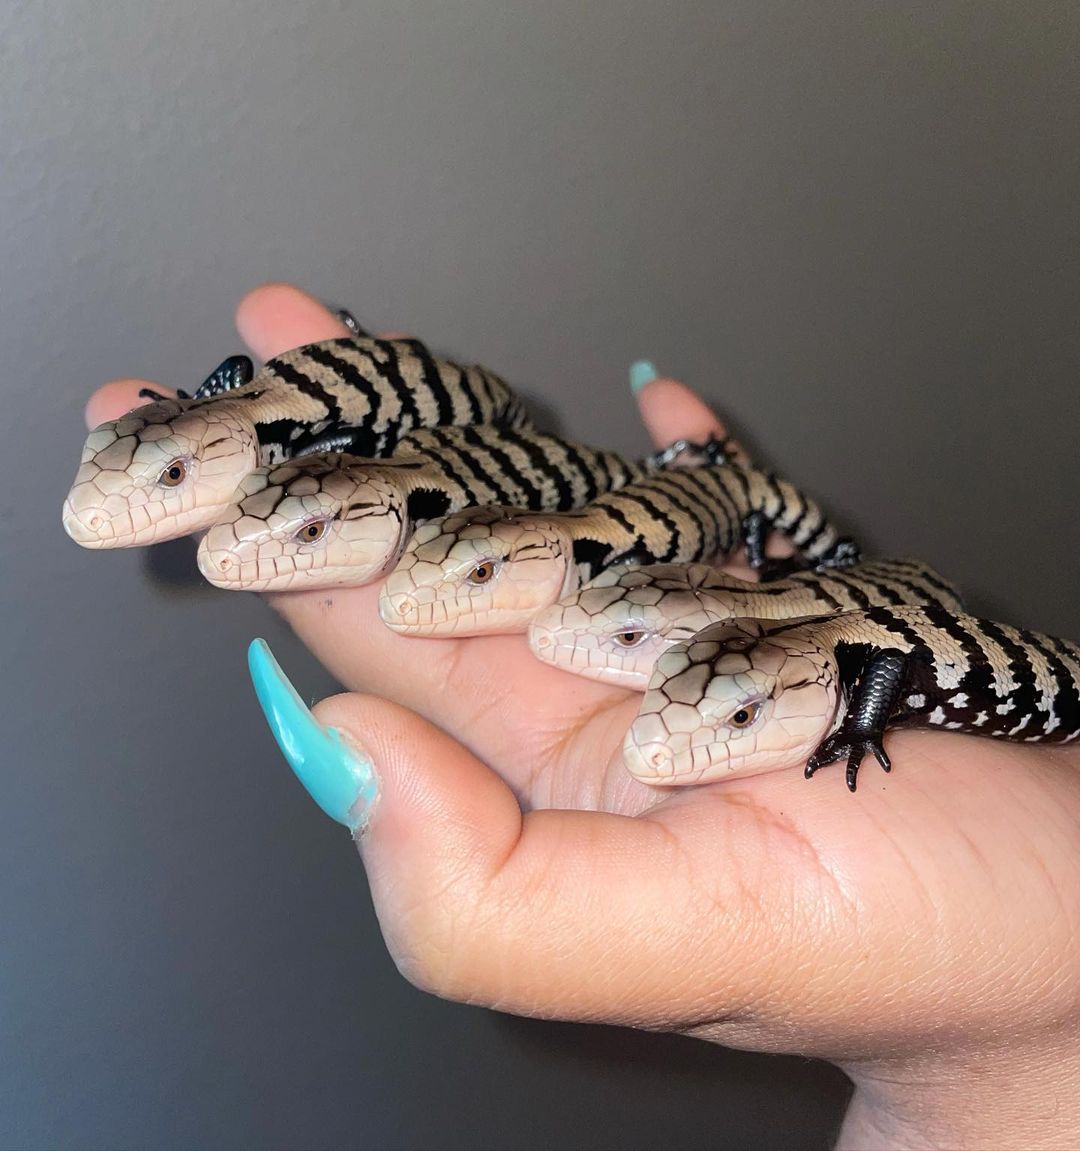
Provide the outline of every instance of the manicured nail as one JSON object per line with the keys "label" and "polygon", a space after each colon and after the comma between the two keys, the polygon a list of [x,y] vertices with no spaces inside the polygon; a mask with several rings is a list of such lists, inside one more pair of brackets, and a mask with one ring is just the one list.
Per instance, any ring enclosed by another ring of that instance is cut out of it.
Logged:
{"label": "manicured nail", "polygon": [[294,689],[264,640],[254,639],[248,649],[249,670],[258,699],[277,743],[294,772],[311,796],[327,815],[356,832],[364,826],[378,796],[378,781],[372,764],[349,747],[338,730],[320,725]]}
{"label": "manicured nail", "polygon": [[633,393],[637,394],[648,384],[658,377],[658,372],[654,364],[649,361],[642,360],[631,364],[629,375],[630,386]]}

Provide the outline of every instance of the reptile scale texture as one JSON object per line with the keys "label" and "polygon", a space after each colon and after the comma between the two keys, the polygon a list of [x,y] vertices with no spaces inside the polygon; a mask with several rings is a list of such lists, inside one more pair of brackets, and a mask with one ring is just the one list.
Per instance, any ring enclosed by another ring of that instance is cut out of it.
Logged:
{"label": "reptile scale texture", "polygon": [[[630,774],[654,786],[694,785],[805,763],[806,774],[842,759],[851,790],[867,753],[889,769],[884,732],[895,726],[923,726],[1024,742],[1069,742],[1080,736],[1080,649],[1068,641],[966,615],[957,588],[916,560],[861,560],[855,543],[840,534],[819,505],[791,484],[750,466],[736,444],[676,444],[639,462],[532,430],[521,401],[498,375],[435,358],[420,340],[372,338],[341,313],[354,335],[299,347],[267,362],[257,373],[244,355],[225,360],[191,396],[162,397],[90,432],[62,517],[67,534],[87,548],[136,547],[200,531],[199,570],[218,587],[275,592],[367,583],[388,573],[378,603],[383,621],[405,636],[526,632],[535,655],[558,668],[645,693],[623,747]],[[714,568],[742,544],[760,580],[744,581]],[[768,560],[764,547],[771,532],[785,534],[797,553],[791,561]]]}
{"label": "reptile scale texture", "polygon": [[215,386],[216,372],[190,399],[160,399],[93,430],[87,439],[78,471],[63,508],[63,523],[69,535],[82,546],[95,548],[139,546],[181,536],[208,527],[228,512],[245,477],[258,467],[272,465],[295,456],[334,450],[375,457],[391,454],[402,435],[416,428],[453,424],[487,423],[519,428],[529,423],[519,399],[500,378],[481,367],[463,367],[434,357],[420,341],[353,336],[309,344],[272,359],[247,383],[229,379]]}
{"label": "reptile scale texture", "polygon": [[641,479],[660,465],[649,460],[630,462],[621,456],[529,430],[480,426],[425,429],[402,437],[392,458],[371,461],[338,455],[318,455],[252,473],[244,480],[233,508],[212,526],[199,544],[198,563],[205,578],[218,587],[263,591],[295,590],[336,585],[359,586],[374,580],[394,563],[416,526],[473,505],[500,502],[524,509],[564,510],[583,506],[598,495]]}
{"label": "reptile scale texture", "polygon": [[834,528],[818,504],[787,482],[751,468],[720,464],[668,469],[593,500],[584,510],[557,514],[533,513],[495,506],[469,509],[418,529],[384,585],[379,605],[382,619],[397,632],[419,635],[463,635],[525,631],[534,614],[569,594],[607,568],[618,563],[686,562],[726,556],[745,542],[752,567],[767,570],[774,566],[764,557],[764,541],[770,530],[787,535],[805,562],[820,565],[851,563],[859,554],[853,543]]}
{"label": "reptile scale texture", "polygon": [[860,763],[868,752],[888,771],[892,765],[883,745],[886,726],[922,726],[1025,742],[1069,742],[1080,736],[1080,647],[1068,641],[936,607],[882,607],[794,621],[734,620],[711,625],[661,656],[623,748],[626,765],[634,777],[656,786],[702,783],[805,763],[806,776],[837,759],[846,761],[846,783],[854,792]]}
{"label": "reptile scale texture", "polygon": [[644,692],[657,660],[672,645],[687,640],[709,625],[733,618],[787,619],[858,610],[874,605],[923,605],[963,611],[959,591],[925,564],[914,560],[862,561],[847,567],[808,570],[768,582],[750,582],[703,564],[668,564],[619,567],[607,570],[580,591],[537,614],[530,623],[528,636],[531,649],[538,658],[575,674]]}

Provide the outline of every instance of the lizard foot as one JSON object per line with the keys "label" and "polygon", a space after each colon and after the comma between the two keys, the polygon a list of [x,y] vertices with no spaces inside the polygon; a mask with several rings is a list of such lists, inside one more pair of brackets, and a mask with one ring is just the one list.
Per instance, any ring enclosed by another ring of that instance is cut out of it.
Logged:
{"label": "lizard foot", "polygon": [[847,759],[846,782],[850,791],[855,792],[857,774],[862,761],[867,753],[872,753],[886,773],[891,770],[891,762],[882,745],[882,734],[874,731],[846,730],[842,728],[821,743],[807,762],[804,774],[808,780],[821,767],[841,759]]}

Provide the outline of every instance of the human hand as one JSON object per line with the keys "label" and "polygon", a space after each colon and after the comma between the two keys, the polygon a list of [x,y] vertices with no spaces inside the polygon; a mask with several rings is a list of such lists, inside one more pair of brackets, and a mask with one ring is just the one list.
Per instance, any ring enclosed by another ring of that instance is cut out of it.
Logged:
{"label": "human hand", "polygon": [[[858,1085],[841,1143],[869,1145],[1061,1145],[1080,1128],[1077,1041],[1080,1006],[1080,750],[1002,744],[949,733],[890,732],[893,776],[865,777],[855,796],[827,769],[809,783],[798,769],[669,793],[632,781],[621,765],[621,742],[641,697],[563,673],[533,659],[521,635],[430,641],[394,635],[377,620],[377,587],[281,594],[271,602],[346,686],[374,695],[342,695],[318,705],[315,723],[275,684],[272,666],[260,664],[262,680],[308,785],[345,820],[367,826],[358,839],[387,943],[406,977],[439,995],[525,1014],[681,1031],[736,1047],[817,1055],[843,1065]],[[334,317],[296,289],[269,285],[246,297],[237,316],[241,334],[258,357],[345,332]],[[722,430],[701,402],[675,381],[657,380],[639,394],[642,414],[656,445]],[[87,416],[95,424],[132,406],[142,381],[121,381],[98,393]],[[328,741],[318,723],[342,733],[345,742]]]}

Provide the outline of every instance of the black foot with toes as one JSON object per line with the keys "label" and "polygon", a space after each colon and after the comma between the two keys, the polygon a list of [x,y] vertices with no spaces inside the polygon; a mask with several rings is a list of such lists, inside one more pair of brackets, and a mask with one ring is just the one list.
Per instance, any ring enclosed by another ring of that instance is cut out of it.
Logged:
{"label": "black foot with toes", "polygon": [[859,562],[861,558],[861,550],[854,540],[849,537],[842,537],[835,544],[827,556],[817,565],[818,569],[824,569],[850,566]]}
{"label": "black foot with toes", "polygon": [[842,729],[822,742],[808,761],[804,773],[809,780],[819,768],[842,759],[847,760],[846,782],[850,791],[855,792],[858,770],[864,757],[869,753],[874,755],[884,771],[890,772],[891,762],[882,745],[882,733],[873,731],[846,730]]}

